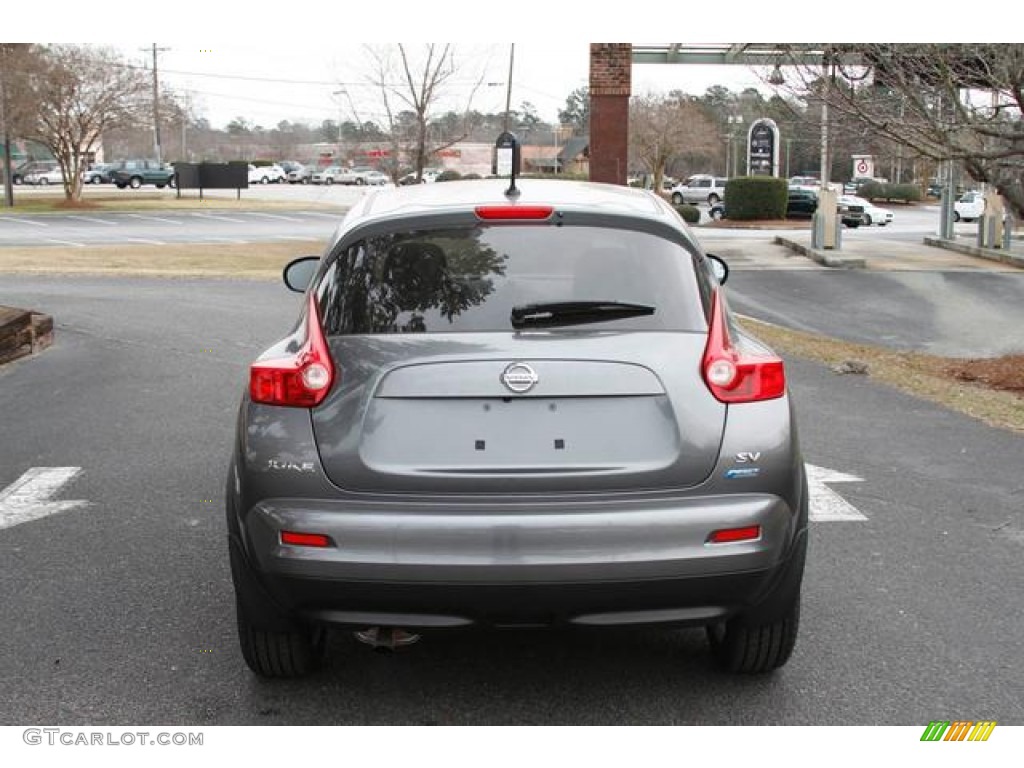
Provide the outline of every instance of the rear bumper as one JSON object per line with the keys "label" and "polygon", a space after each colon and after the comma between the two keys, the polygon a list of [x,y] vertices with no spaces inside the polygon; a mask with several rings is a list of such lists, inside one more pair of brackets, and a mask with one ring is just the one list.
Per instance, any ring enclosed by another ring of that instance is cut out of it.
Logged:
{"label": "rear bumper", "polygon": [[[636,509],[606,509],[602,504],[543,513],[534,508],[497,512],[424,510],[393,512],[322,502],[312,509],[309,503],[275,499],[258,504],[246,517],[244,534],[231,537],[233,575],[240,599],[249,601],[251,614],[273,605],[268,627],[277,616],[355,627],[382,625],[420,629],[470,626],[631,625],[646,624],[701,625],[720,621],[761,603],[786,581],[790,565],[806,533],[806,522],[782,500],[765,494],[722,498],[691,498],[667,506],[638,504]],[[760,524],[762,534],[757,540],[727,544],[706,543],[711,530]],[[281,545],[280,530],[327,534],[335,546],[316,548]]]}

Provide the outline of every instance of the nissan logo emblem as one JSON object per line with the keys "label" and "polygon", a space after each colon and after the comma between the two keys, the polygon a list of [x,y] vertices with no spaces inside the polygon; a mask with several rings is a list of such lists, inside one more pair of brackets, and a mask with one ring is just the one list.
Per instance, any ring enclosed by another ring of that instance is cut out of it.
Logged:
{"label": "nissan logo emblem", "polygon": [[501,382],[512,392],[521,394],[527,392],[535,386],[539,379],[535,371],[528,365],[524,363],[513,363],[505,368],[500,377]]}

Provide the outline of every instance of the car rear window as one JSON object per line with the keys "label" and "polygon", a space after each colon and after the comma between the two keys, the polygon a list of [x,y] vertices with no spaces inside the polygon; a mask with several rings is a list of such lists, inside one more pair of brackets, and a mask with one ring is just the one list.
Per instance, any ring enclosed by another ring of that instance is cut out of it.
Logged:
{"label": "car rear window", "polygon": [[581,226],[519,225],[397,232],[358,240],[336,256],[317,287],[324,327],[328,335],[512,331],[511,316],[513,307],[539,303],[586,301],[614,301],[653,306],[654,313],[566,327],[566,331],[585,332],[604,330],[704,331],[706,322],[693,270],[693,255],[682,246],[651,234],[628,230]]}

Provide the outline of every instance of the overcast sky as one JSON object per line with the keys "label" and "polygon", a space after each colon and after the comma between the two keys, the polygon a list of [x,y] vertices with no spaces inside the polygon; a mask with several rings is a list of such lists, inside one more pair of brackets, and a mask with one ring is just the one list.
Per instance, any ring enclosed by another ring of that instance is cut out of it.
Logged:
{"label": "overcast sky", "polygon": [[[807,0],[730,0],[683,3],[661,0],[570,0],[561,3],[521,0],[512,3],[463,0],[388,0],[384,2],[323,0],[230,0],[188,0],[140,5],[137,0],[95,0],[83,5],[64,4],[42,23],[37,6],[7,3],[3,28],[6,38],[31,42],[56,41],[115,45],[138,65],[152,60],[141,49],[158,42],[161,82],[180,92],[188,92],[196,113],[219,128],[238,115],[267,128],[283,120],[315,122],[355,118],[384,122],[379,99],[366,81],[372,71],[364,40],[377,45],[403,40],[454,40],[459,72],[447,89],[446,109],[463,110],[473,93],[472,107],[484,113],[504,110],[510,43],[487,44],[480,40],[517,40],[515,47],[511,100],[513,108],[530,101],[544,120],[554,121],[569,92],[588,83],[589,40],[616,40],[653,45],[651,37],[683,38],[694,44],[736,39],[850,42],[884,33],[885,39],[921,42],[958,39],[968,32],[980,40],[1005,29],[1024,30],[1024,4],[1016,0],[989,0],[994,26],[965,25],[950,14],[929,14],[924,19],[911,5],[885,0],[858,0],[850,14]],[[768,93],[772,90],[745,66],[633,65],[633,93],[679,89],[697,96],[716,83],[738,91],[753,85]]]}
{"label": "overcast sky", "polygon": [[[337,49],[312,47],[293,42],[281,42],[269,50],[255,45],[177,43],[160,41],[159,65],[160,83],[188,94],[195,114],[206,117],[216,128],[239,116],[268,128],[283,120],[319,123],[324,119],[386,122],[378,91],[368,80],[373,73],[372,59],[362,43],[351,43]],[[510,58],[512,52],[512,107],[517,110],[524,101],[532,103],[543,120],[555,121],[571,90],[588,84],[589,42],[568,42],[556,44],[516,43],[513,53],[510,44],[454,44],[457,71],[445,87],[446,108],[461,112],[469,104],[480,112],[499,112],[504,110]],[[633,93],[662,92],[677,88],[700,95],[712,84],[723,83],[737,90],[750,86],[767,88],[748,67],[703,67],[672,65],[635,65],[633,79]],[[151,62],[152,55],[121,46],[127,56],[139,65]],[[423,44],[408,44],[411,52],[421,52]]]}

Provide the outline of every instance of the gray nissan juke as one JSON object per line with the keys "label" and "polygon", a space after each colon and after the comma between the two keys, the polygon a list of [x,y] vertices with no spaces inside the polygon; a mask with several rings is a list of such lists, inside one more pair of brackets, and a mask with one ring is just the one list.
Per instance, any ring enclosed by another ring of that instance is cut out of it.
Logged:
{"label": "gray nissan juke", "polygon": [[721,285],[729,272],[721,260],[705,254],[673,207],[649,191],[585,182],[493,179],[372,191],[347,213],[322,258],[297,259],[284,270],[287,287],[305,294],[301,315],[291,332],[254,361],[241,405],[226,492],[226,512],[241,652],[250,668],[261,677],[294,677],[309,673],[323,655],[327,627],[356,631],[365,642],[393,647],[435,630],[475,627],[705,626],[715,662],[730,672],[765,673],[786,663],[796,640],[807,541],[808,492],[782,360],[733,322]]}

